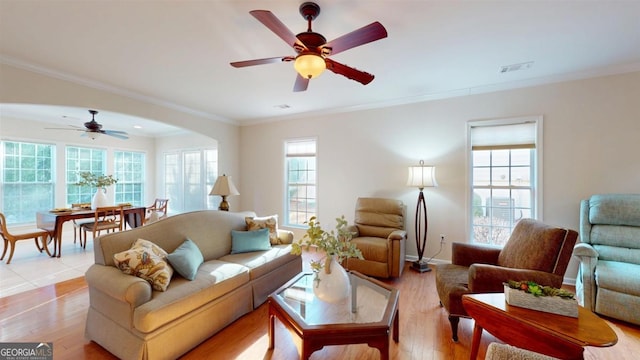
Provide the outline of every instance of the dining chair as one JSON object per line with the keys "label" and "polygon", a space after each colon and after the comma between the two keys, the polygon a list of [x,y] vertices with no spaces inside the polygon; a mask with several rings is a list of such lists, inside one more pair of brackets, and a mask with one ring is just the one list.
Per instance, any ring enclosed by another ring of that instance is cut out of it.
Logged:
{"label": "dining chair", "polygon": [[[46,244],[50,235],[48,231],[40,229],[31,229],[8,232],[6,218],[4,214],[0,212],[0,234],[4,241],[4,249],[0,258],[0,260],[3,260],[8,248],[10,247],[10,252],[7,260],[7,264],[10,264],[15,248],[15,243],[20,240],[34,239],[37,248],[41,253],[44,248],[49,256],[51,256]],[[42,245],[38,243],[39,237],[42,241]]]}
{"label": "dining chair", "polygon": [[[75,219],[73,220],[74,232],[74,244],[76,243],[77,239],[77,238],[81,237],[81,229],[83,224],[92,223],[94,219]],[[91,203],[73,203],[72,206],[73,209],[90,209],[91,207]]]}
{"label": "dining chair", "polygon": [[87,232],[91,232],[93,240],[101,231],[105,231],[108,233],[112,231],[123,231],[124,213],[124,206],[109,206],[107,207],[99,207],[95,209],[93,220],[89,223],[86,223],[81,226],[82,230],[82,236],[80,240],[82,247],[86,249],[87,236]]}
{"label": "dining chair", "polygon": [[146,212],[147,214],[145,219],[145,223],[149,222],[153,222],[167,217],[167,213],[168,203],[169,199],[164,199],[156,198],[153,205],[147,207]]}

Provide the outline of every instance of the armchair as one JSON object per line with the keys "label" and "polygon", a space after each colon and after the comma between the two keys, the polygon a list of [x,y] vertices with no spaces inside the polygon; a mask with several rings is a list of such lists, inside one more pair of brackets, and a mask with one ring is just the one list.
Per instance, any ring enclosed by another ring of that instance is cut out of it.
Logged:
{"label": "armchair", "polygon": [[640,194],[603,194],[593,196],[581,202],[580,215],[580,242],[574,247],[574,254],[580,261],[576,284],[576,291],[579,303],[586,308],[603,315],[640,325],[640,279],[638,275],[640,271]]}
{"label": "armchair", "polygon": [[402,202],[394,199],[372,198],[358,198],[356,204],[354,224],[349,226],[349,230],[354,234],[352,241],[363,254],[364,260],[352,258],[345,260],[343,264],[347,269],[356,271],[371,276],[384,278],[401,276],[404,267],[405,257],[405,245],[407,236],[404,227],[404,206]]}
{"label": "armchair", "polygon": [[162,199],[156,198],[153,204],[146,209],[146,216],[145,223],[149,223],[157,221],[167,217],[167,213],[168,203],[169,199]]}
{"label": "armchair", "polygon": [[436,286],[441,305],[446,309],[452,330],[452,339],[457,342],[458,338],[457,330],[460,317],[469,317],[462,304],[462,295],[472,293],[492,293],[503,292],[503,282],[510,280],[520,281],[529,280],[546,286],[561,287],[564,275],[571,257],[572,250],[578,235],[576,231],[550,226],[533,219],[522,219],[516,225],[509,239],[502,249],[485,245],[462,243],[452,243],[452,264],[436,264]]}

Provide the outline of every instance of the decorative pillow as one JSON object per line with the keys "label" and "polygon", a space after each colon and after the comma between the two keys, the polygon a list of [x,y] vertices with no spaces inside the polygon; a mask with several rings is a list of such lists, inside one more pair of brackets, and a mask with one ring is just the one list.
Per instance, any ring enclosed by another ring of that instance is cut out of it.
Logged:
{"label": "decorative pillow", "polygon": [[162,291],[166,291],[172,276],[173,270],[169,264],[165,261],[167,254],[164,250],[152,242],[144,239],[138,239],[133,245],[131,249],[120,253],[114,254],[114,261],[116,265],[123,273],[139,277],[149,282],[154,290]]}
{"label": "decorative pillow", "polygon": [[167,259],[171,265],[180,275],[189,280],[193,280],[195,277],[198,269],[204,260],[202,253],[196,244],[191,239],[186,239],[182,244],[171,253],[167,255]]}
{"label": "decorative pillow", "polygon": [[277,231],[278,229],[278,215],[271,215],[273,216],[261,217],[244,217],[247,225],[247,230],[250,231],[262,229],[266,228],[269,229],[269,239],[271,243],[275,245],[281,243],[281,241],[278,237]]}
{"label": "decorative pillow", "polygon": [[265,228],[260,230],[248,231],[240,231],[232,230],[232,254],[256,251],[267,250],[271,249],[271,244],[269,240],[269,229]]}

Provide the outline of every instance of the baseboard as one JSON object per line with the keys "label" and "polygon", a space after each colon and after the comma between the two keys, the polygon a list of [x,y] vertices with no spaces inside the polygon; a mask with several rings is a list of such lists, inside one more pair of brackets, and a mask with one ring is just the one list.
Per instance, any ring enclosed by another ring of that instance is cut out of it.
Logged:
{"label": "baseboard", "polygon": [[[563,280],[563,285],[571,286],[575,287],[576,279],[574,278],[568,277],[564,277]],[[429,264],[444,264],[451,263],[451,261],[439,259],[427,259]],[[408,255],[405,257],[405,261],[409,262],[413,262],[418,260],[418,257],[413,255]]]}

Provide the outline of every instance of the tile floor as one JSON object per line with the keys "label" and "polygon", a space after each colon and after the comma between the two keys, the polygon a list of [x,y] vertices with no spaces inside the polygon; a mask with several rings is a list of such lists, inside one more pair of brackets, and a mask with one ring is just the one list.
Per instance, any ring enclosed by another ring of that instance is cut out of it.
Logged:
{"label": "tile floor", "polygon": [[[33,240],[24,240],[16,242],[16,248],[11,263],[7,265],[8,252],[0,263],[0,298],[58,282],[82,276],[90,265],[94,263],[93,250],[93,243],[89,234],[86,249],[82,249],[78,243],[73,244],[73,228],[63,231],[62,250],[62,256],[58,258],[51,258],[45,252],[39,253],[36,248]],[[0,250],[4,246],[0,240]]]}

